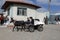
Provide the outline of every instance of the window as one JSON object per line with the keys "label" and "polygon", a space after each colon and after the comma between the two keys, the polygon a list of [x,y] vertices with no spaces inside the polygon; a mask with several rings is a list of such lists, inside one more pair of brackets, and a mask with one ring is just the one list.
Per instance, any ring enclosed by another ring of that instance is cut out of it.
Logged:
{"label": "window", "polygon": [[27,14],[27,8],[18,8],[17,12],[17,16],[18,15],[26,16]]}

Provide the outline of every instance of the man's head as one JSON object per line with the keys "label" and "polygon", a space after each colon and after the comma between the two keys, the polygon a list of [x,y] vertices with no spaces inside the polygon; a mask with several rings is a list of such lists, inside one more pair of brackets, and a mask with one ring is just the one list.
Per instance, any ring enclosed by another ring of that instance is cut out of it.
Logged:
{"label": "man's head", "polygon": [[33,17],[30,17],[30,19],[33,19]]}

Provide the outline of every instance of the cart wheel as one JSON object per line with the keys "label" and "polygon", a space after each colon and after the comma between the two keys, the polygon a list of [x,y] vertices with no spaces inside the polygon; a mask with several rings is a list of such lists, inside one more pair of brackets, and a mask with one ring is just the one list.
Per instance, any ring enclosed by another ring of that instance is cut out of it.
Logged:
{"label": "cart wheel", "polygon": [[43,31],[43,27],[42,26],[38,26],[38,31],[41,31],[39,32]]}
{"label": "cart wheel", "polygon": [[34,27],[32,26],[30,26],[29,29],[30,32],[34,32]]}

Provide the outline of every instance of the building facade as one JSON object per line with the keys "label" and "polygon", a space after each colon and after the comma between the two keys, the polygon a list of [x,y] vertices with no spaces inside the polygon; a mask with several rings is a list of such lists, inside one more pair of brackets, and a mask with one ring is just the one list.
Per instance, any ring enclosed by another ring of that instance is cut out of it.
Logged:
{"label": "building facade", "polygon": [[37,18],[41,20],[43,20],[44,17],[46,17],[46,13],[42,13],[35,11],[39,8],[42,8],[38,6],[33,4],[23,2],[14,0],[13,1],[11,0],[6,0],[6,1],[2,7],[2,9],[6,10],[5,11],[5,15],[7,15],[15,20],[22,20],[26,21],[27,19],[27,17],[33,17],[34,19],[38,19]]}

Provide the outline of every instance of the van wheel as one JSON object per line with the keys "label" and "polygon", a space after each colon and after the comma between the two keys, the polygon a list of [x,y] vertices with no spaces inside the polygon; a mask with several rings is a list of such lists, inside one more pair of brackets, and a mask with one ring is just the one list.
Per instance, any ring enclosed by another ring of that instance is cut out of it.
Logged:
{"label": "van wheel", "polygon": [[32,26],[30,26],[29,29],[30,32],[34,32],[34,27]]}
{"label": "van wheel", "polygon": [[43,27],[42,26],[38,26],[38,31],[41,31],[39,32],[43,31]]}

